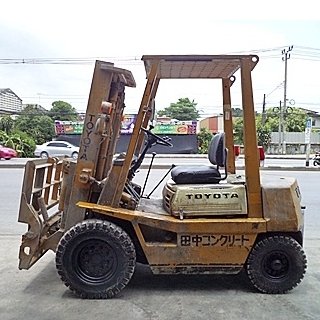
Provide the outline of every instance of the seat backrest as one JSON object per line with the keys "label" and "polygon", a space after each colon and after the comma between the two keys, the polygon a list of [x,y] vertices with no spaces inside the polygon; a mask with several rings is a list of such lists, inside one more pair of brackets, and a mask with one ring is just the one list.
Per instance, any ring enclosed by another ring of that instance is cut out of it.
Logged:
{"label": "seat backrest", "polygon": [[208,152],[208,156],[209,160],[211,163],[220,167],[224,167],[226,163],[226,153],[227,155],[225,144],[225,134],[223,131],[222,133],[218,133],[214,135],[209,145]]}

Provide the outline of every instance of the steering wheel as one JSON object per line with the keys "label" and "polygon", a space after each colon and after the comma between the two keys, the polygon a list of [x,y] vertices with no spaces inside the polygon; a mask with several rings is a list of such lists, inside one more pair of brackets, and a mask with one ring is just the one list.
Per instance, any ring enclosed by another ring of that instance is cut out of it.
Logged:
{"label": "steering wheel", "polygon": [[166,146],[173,147],[173,145],[165,139],[153,133],[149,130],[145,129],[146,128],[141,127],[141,131],[142,129],[146,134],[152,136],[155,140],[156,138],[156,143],[162,145]]}

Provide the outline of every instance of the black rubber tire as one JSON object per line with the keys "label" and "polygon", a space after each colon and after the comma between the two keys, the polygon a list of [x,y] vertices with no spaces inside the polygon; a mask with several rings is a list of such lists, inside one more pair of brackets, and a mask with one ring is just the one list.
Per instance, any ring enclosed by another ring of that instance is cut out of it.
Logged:
{"label": "black rubber tire", "polygon": [[40,157],[40,158],[44,159],[48,159],[48,157],[49,157],[47,152],[41,152]]}
{"label": "black rubber tire", "polygon": [[288,292],[299,284],[303,278],[306,271],[307,263],[305,254],[300,244],[293,238],[285,236],[272,236],[264,239],[255,244],[247,260],[246,267],[247,276],[255,288],[264,293],[275,294],[280,294]]}
{"label": "black rubber tire", "polygon": [[74,293],[82,298],[89,299],[101,299],[112,298],[122,290],[129,282],[134,272],[136,260],[136,255],[134,246],[130,238],[125,231],[111,222],[94,219],[90,219],[77,224],[65,233],[58,245],[56,255],[56,268],[62,280]]}
{"label": "black rubber tire", "polygon": [[75,160],[79,159],[78,158],[78,152],[73,152],[72,154],[72,158]]}
{"label": "black rubber tire", "polygon": [[318,161],[314,160],[313,163],[314,166],[317,166],[318,165]]}

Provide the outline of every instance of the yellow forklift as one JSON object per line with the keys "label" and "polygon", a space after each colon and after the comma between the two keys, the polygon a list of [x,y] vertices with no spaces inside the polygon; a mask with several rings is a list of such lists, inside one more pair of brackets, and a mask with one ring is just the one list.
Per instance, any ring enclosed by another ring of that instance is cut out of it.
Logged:
{"label": "yellow forklift", "polygon": [[[303,247],[303,233],[304,219],[299,188],[295,178],[259,174],[259,167],[251,73],[260,59],[255,55],[150,55],[141,57],[145,66],[147,81],[129,144],[126,153],[115,155],[125,104],[125,87],[135,87],[135,81],[130,71],[116,67],[111,63],[96,61],[80,145],[78,160],[53,158],[32,160],[26,163],[18,221],[28,224],[28,230],[22,237],[19,256],[19,269],[28,269],[48,250],[54,251],[57,271],[64,283],[77,295],[83,298],[112,298],[128,285],[137,263],[148,264],[154,274],[235,274],[244,269],[253,286],[260,292],[275,294],[286,293],[298,285],[304,277],[307,263]],[[220,81],[223,100],[224,131],[213,136],[208,152],[209,166],[172,166],[171,176],[164,184],[161,198],[143,196],[142,187],[133,180],[149,150],[157,144],[172,147],[170,139],[153,133],[150,123],[154,113],[155,99],[160,79],[202,79]],[[244,146],[245,174],[236,173],[233,143],[233,130],[231,100],[231,88],[237,72],[240,74],[244,128]]]}

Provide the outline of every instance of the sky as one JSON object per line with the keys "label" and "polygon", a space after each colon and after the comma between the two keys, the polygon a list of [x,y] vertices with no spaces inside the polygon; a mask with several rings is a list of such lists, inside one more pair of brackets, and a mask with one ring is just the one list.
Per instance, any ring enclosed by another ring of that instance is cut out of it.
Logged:
{"label": "sky", "polygon": [[[0,88],[10,88],[26,103],[37,103],[49,110],[53,101],[60,100],[68,102],[80,112],[85,112],[91,83],[94,64],[96,59],[112,62],[118,67],[127,69],[132,72],[137,84],[137,88],[126,88],[125,113],[136,113],[139,108],[146,81],[145,69],[141,60],[142,55],[160,54],[257,54],[260,59],[252,74],[255,106],[259,112],[262,107],[263,95],[266,94],[266,108],[278,106],[284,95],[284,65],[282,50],[287,50],[293,45],[287,65],[287,98],[290,105],[320,112],[320,22],[316,0],[306,0],[302,3],[295,1],[239,1],[233,0],[218,2],[210,0],[184,1],[152,0],[92,1],[65,1],[12,0],[0,3]],[[213,80],[162,80],[160,84],[156,100],[156,109],[160,110],[185,97],[195,101],[202,118],[222,111],[221,83]],[[236,75],[237,79],[231,90],[232,106],[241,108],[240,85],[240,75]]]}

